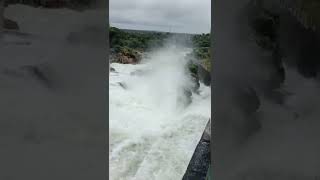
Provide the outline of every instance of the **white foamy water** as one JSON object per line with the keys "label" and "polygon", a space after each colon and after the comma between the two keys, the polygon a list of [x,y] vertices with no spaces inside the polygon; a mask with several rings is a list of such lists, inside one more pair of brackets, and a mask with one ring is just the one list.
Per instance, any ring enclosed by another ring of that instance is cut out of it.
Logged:
{"label": "white foamy water", "polygon": [[[185,59],[183,58],[188,50],[183,50],[179,48],[166,48],[151,54],[151,58],[138,65],[110,64],[117,72],[110,72],[109,81],[109,167],[110,180],[178,180],[182,178],[196,146],[201,136],[207,122],[210,117],[211,101],[210,87],[207,87],[201,84],[200,89],[200,94],[192,94],[192,102],[189,106],[185,107],[177,100],[182,94],[180,90],[191,83],[184,70]],[[138,75],[132,75],[131,73],[139,71],[146,71]],[[122,83],[123,87],[119,84]]]}

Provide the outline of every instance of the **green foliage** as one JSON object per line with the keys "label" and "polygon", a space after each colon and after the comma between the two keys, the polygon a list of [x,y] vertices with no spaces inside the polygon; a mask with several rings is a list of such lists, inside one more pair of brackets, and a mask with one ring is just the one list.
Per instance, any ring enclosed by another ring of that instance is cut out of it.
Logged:
{"label": "green foliage", "polygon": [[210,49],[206,47],[197,47],[199,48],[195,48],[193,51],[194,54],[196,58],[201,59],[211,58],[210,57],[210,52],[209,54]]}
{"label": "green foliage", "polygon": [[197,74],[198,67],[196,67],[198,66],[194,64],[190,64],[188,67],[190,72],[193,74]]}
{"label": "green foliage", "polygon": [[201,34],[199,35],[194,35],[192,40],[193,42],[194,48],[192,54],[196,59],[198,59],[206,70],[210,71],[211,67],[210,42],[210,34]]}
{"label": "green foliage", "polygon": [[[126,32],[128,31],[121,30],[115,27],[109,27],[110,47],[117,53],[130,57],[137,57],[139,52],[143,52],[148,50],[148,48],[159,47],[164,46],[164,40],[172,34],[168,33],[150,32],[132,31]],[[198,35],[192,35],[192,41],[194,49],[190,56],[195,58],[199,60],[208,71],[210,71],[210,64],[211,66],[210,57],[210,34],[200,34]],[[193,73],[197,72],[196,66],[190,66],[189,70]],[[175,40],[179,41],[179,38]]]}
{"label": "green foliage", "polygon": [[115,49],[116,51],[121,49],[118,48],[120,47],[124,47],[133,49],[141,51],[145,51],[148,47],[158,46],[162,44],[164,39],[168,36],[167,34],[163,33],[151,33],[153,32],[148,33],[130,32],[126,32],[117,28],[113,27],[110,27],[109,30],[110,43],[110,47]]}
{"label": "green foliage", "polygon": [[193,43],[196,48],[210,47],[210,34],[208,33],[209,34],[194,35],[193,38]]}

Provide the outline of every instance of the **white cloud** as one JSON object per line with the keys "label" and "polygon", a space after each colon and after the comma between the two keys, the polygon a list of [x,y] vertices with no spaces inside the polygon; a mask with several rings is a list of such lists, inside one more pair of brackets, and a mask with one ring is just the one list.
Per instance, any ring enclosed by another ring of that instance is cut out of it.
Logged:
{"label": "white cloud", "polygon": [[211,0],[110,0],[109,12],[110,14],[110,24],[117,27],[122,28],[139,29],[148,30],[171,31],[176,32],[199,33],[207,33],[210,31],[211,21]]}

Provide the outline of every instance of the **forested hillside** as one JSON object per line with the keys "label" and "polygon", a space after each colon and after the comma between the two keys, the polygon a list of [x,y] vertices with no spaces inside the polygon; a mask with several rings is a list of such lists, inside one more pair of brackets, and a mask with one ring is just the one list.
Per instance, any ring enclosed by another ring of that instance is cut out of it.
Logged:
{"label": "forested hillside", "polygon": [[202,65],[204,66],[206,70],[210,72],[211,67],[210,50],[210,34],[203,34],[199,35],[194,35],[193,38],[193,51],[192,55],[198,60],[200,60]]}
{"label": "forested hillside", "polygon": [[109,30],[111,55],[111,61],[116,61],[122,63],[135,63],[139,62],[141,58],[141,54],[153,48],[160,47],[164,45],[166,39],[170,37],[175,37],[174,40],[180,43],[193,48],[193,52],[188,56],[194,59],[199,60],[202,65],[209,71],[210,71],[210,34],[201,34],[197,35],[176,33],[161,32],[147,31],[127,30],[123,30],[115,27],[110,27]]}

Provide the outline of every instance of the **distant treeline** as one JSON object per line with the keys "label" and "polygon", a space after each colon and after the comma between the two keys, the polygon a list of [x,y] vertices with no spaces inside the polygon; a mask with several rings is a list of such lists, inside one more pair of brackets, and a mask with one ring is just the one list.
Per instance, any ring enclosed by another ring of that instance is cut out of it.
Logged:
{"label": "distant treeline", "polygon": [[169,35],[169,33],[165,33],[155,32],[149,33],[129,32],[113,27],[110,27],[109,30],[110,44],[110,48],[114,49],[117,53],[118,52],[123,48],[128,48],[137,50],[142,51],[146,51],[149,47],[159,46],[163,45],[164,41]]}
{"label": "distant treeline", "polygon": [[116,53],[129,54],[134,54],[138,51],[139,52],[144,52],[151,48],[163,46],[167,38],[172,37],[171,40],[176,41],[181,44],[187,45],[188,46],[193,47],[193,51],[190,55],[194,58],[198,60],[209,70],[210,68],[210,34],[189,34],[175,33],[161,32],[147,31],[129,30],[125,30],[114,27],[109,27],[110,46],[111,50]]}

